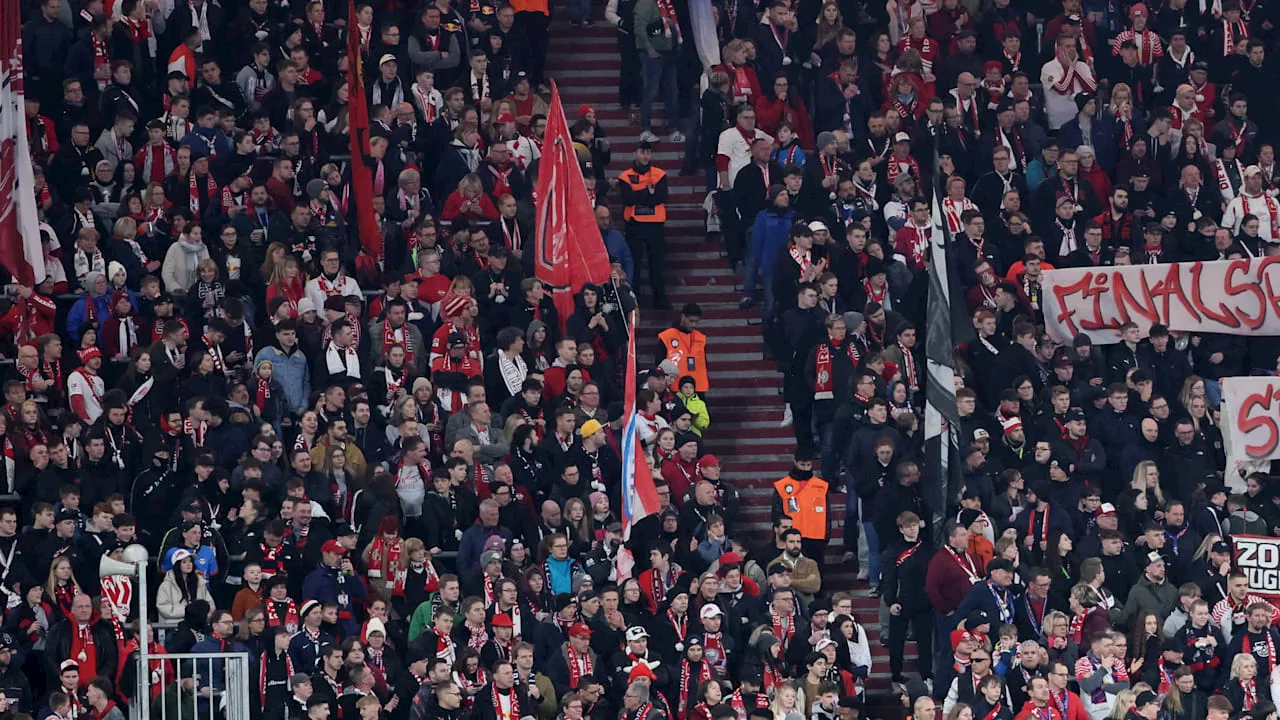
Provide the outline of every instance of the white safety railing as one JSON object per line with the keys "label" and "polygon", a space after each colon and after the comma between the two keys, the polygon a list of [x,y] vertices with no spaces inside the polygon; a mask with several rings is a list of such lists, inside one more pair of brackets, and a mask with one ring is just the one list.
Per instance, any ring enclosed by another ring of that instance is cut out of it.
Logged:
{"label": "white safety railing", "polygon": [[[193,653],[150,655],[147,665],[164,661],[163,673],[152,667],[140,667],[135,697],[139,699],[131,705],[130,720],[247,720],[250,716],[250,662],[248,653]],[[153,683],[163,685],[152,698]]]}

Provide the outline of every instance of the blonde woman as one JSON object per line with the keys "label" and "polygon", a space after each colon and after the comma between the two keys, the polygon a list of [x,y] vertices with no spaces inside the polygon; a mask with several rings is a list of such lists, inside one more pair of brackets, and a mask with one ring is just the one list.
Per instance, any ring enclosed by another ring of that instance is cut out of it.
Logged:
{"label": "blonde woman", "polygon": [[1118,692],[1115,697],[1115,701],[1108,716],[1108,720],[1125,720],[1128,713],[1135,705],[1137,694],[1136,690],[1132,688],[1127,688]]}
{"label": "blonde woman", "polygon": [[1112,89],[1107,107],[1114,116],[1119,106],[1126,103],[1132,104],[1133,100],[1133,93],[1131,87],[1126,83],[1121,82],[1114,85]]}
{"label": "blonde woman", "polygon": [[1141,461],[1135,468],[1131,481],[1131,488],[1147,495],[1149,505],[1154,508],[1164,508],[1166,498],[1160,484],[1160,471],[1158,465],[1152,461]]}
{"label": "blonde woman", "polygon": [[440,219],[450,222],[462,217],[472,222],[495,221],[500,217],[492,200],[484,191],[483,183],[477,174],[468,174],[459,181],[456,190],[447,197]]}
{"label": "blonde woman", "polygon": [[1258,667],[1255,657],[1251,654],[1242,652],[1235,655],[1232,661],[1229,678],[1221,690],[1221,694],[1232,703],[1232,707],[1242,713],[1251,710],[1259,701],[1259,694]]}
{"label": "blonde woman", "polygon": [[74,576],[72,564],[69,558],[65,556],[61,556],[52,561],[45,585],[45,601],[51,608],[49,620],[50,626],[54,625],[62,619],[71,617],[71,608],[74,597],[82,592],[81,587]]}
{"label": "blonde woman", "polygon": [[1055,610],[1046,614],[1043,623],[1041,640],[1044,644],[1051,662],[1062,662],[1072,669],[1079,656],[1079,645],[1070,638],[1070,621],[1066,613]]}
{"label": "blonde woman", "polygon": [[807,717],[808,713],[803,710],[804,704],[802,693],[794,684],[789,682],[783,684],[776,690],[774,699],[769,708],[773,715],[775,720],[787,720],[788,715],[797,715],[801,717]]}
{"label": "blonde woman", "polygon": [[1207,397],[1206,385],[1204,380],[1201,376],[1195,375],[1190,375],[1185,380],[1182,389],[1179,394],[1178,399],[1179,403],[1183,409],[1189,408],[1192,398],[1197,397]]}

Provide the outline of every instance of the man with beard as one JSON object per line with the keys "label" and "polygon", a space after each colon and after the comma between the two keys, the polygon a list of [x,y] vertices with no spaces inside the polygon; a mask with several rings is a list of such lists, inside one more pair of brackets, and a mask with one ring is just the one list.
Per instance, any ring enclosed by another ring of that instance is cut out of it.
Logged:
{"label": "man with beard", "polygon": [[1101,443],[1089,435],[1085,414],[1077,408],[1072,408],[1066,418],[1066,434],[1053,444],[1053,455],[1070,475],[1073,481],[1096,481],[1107,466],[1107,455]]}
{"label": "man with beard", "polygon": [[804,554],[816,560],[821,568],[829,533],[829,517],[826,511],[829,482],[814,477],[812,470],[813,460],[812,453],[801,448],[797,450],[793,459],[793,467],[786,476],[774,483],[775,492],[773,497],[771,515],[775,525],[784,514],[793,520],[793,525],[801,534]]}
{"label": "man with beard", "polygon": [[1110,248],[1121,246],[1132,246],[1137,237],[1135,217],[1129,210],[1130,201],[1129,190],[1126,186],[1116,185],[1112,189],[1107,203],[1108,207],[1103,213],[1093,218],[1093,222],[1101,229],[1103,244]]}

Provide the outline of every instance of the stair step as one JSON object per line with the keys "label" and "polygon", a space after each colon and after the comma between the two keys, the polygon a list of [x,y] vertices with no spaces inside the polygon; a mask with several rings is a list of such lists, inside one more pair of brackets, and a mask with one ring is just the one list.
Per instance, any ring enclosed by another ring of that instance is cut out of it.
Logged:
{"label": "stair step", "polygon": [[[728,267],[719,237],[708,239],[704,206],[706,175],[679,176],[684,156],[684,143],[672,143],[666,134],[654,145],[654,163],[668,172],[668,220],[665,224],[668,292],[673,306],[696,301],[705,313],[701,326],[708,336],[707,359],[712,390],[707,394],[711,424],[705,435],[705,448],[722,459],[724,480],[740,490],[743,506],[734,534],[745,542],[760,542],[770,537],[773,484],[790,470],[796,441],[793,428],[777,426],[784,410],[775,364],[764,356],[760,325],[761,309],[738,310],[742,278]],[[557,12],[548,64],[571,116],[581,104],[592,104],[614,152],[607,174],[611,180],[630,166],[640,129],[631,119],[632,110],[618,105],[619,60],[616,30],[602,25],[586,29],[569,29],[564,12]],[[867,631],[873,658],[872,672],[865,685],[872,694],[889,694],[888,652],[879,623],[880,600],[868,596],[868,583],[857,580],[853,564],[840,562],[846,548],[844,535],[845,495],[837,487],[828,500],[833,532],[827,547],[824,589],[853,592],[855,616]],[[646,363],[651,362],[655,335],[679,317],[675,311],[655,311],[642,308],[638,339]],[[916,646],[908,642],[904,670],[913,676],[918,672]],[[636,285],[643,299],[648,297],[647,263],[642,263]],[[666,127],[667,112],[660,102],[652,113],[659,128]],[[622,215],[614,199],[616,217]]]}

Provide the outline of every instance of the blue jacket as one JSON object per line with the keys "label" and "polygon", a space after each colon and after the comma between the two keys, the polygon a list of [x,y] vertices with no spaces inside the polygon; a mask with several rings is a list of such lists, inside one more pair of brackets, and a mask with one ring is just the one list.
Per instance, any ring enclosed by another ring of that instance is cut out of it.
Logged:
{"label": "blue jacket", "polygon": [[[187,661],[195,663],[195,674],[199,676],[198,687],[211,687],[215,691],[224,691],[226,687],[226,675],[225,668],[226,660],[221,659]],[[251,652],[244,644],[234,639],[217,640],[211,633],[191,647],[190,652],[198,654],[207,653],[228,653]],[[199,712],[208,712],[210,700],[202,695],[198,694],[197,701]],[[190,671],[184,671],[185,675],[190,676]]]}
{"label": "blue jacket", "polygon": [[480,556],[487,540],[494,534],[500,535],[505,540],[511,540],[511,532],[500,526],[489,528],[485,527],[478,521],[464,531],[459,543],[456,562],[459,575],[463,577],[469,577],[478,569]]}
{"label": "blue jacket", "polygon": [[212,128],[195,127],[184,137],[180,144],[208,154],[209,150],[209,141],[212,141],[214,149],[218,155],[228,157],[235,151],[231,139],[224,134]]}
{"label": "blue jacket", "polygon": [[1109,173],[1116,160],[1117,150],[1114,133],[1115,123],[1104,118],[1095,117],[1091,125],[1090,138],[1084,139],[1078,116],[1061,126],[1058,137],[1062,149],[1075,149],[1082,145],[1093,146],[1098,164]]}
{"label": "blue jacket", "polygon": [[799,167],[803,168],[807,158],[806,152],[800,147],[797,142],[786,148],[780,148],[773,151],[771,159],[785,169],[788,165],[793,164]]}
{"label": "blue jacket", "polygon": [[267,345],[260,350],[254,360],[254,365],[264,359],[273,362],[273,377],[283,388],[289,409],[300,415],[306,409],[311,387],[308,360],[300,347],[295,347],[294,353],[287,355],[275,345]]}
{"label": "blue jacket", "polygon": [[610,228],[602,231],[603,239],[608,256],[619,260],[627,277],[628,282],[634,284],[635,280],[635,269],[634,260],[629,247],[623,235],[615,229]]}
{"label": "blue jacket", "polygon": [[[89,295],[82,295],[73,305],[68,312],[66,320],[66,329],[72,341],[74,346],[78,347],[81,334],[88,321],[87,303],[89,299]],[[110,316],[111,312],[108,306],[110,294],[92,298],[94,309],[99,325]]]}
{"label": "blue jacket", "polygon": [[786,245],[795,217],[794,211],[788,210],[784,215],[778,215],[775,209],[770,208],[759,212],[755,218],[752,234],[752,245],[755,261],[762,278],[767,281],[771,279],[774,265],[782,247]]}
{"label": "blue jacket", "polygon": [[344,636],[354,634],[359,630],[359,623],[355,616],[356,600],[363,601],[367,596],[365,584],[359,578],[342,576],[338,568],[321,565],[307,575],[303,583],[302,596],[303,600],[315,599],[323,603],[334,603],[338,605],[340,626]]}

